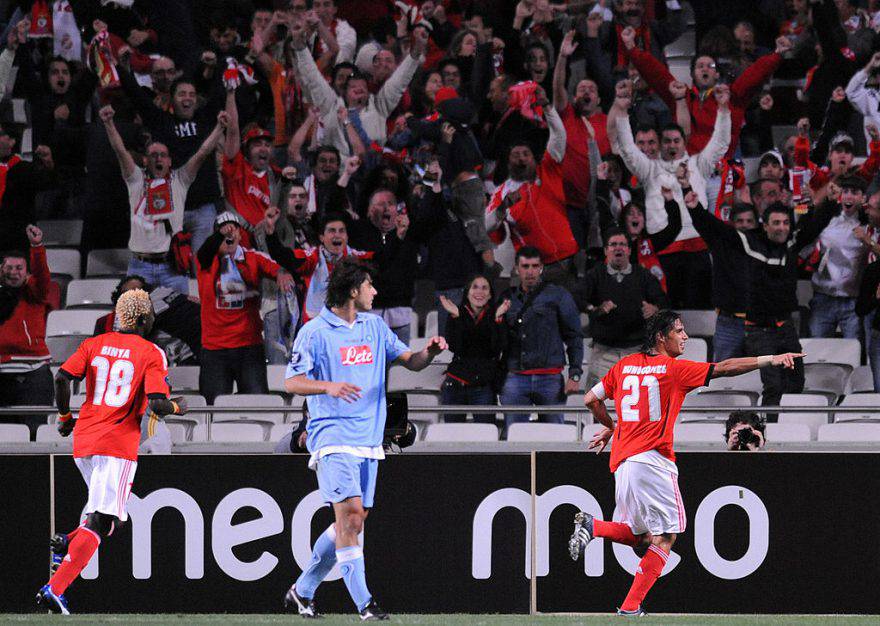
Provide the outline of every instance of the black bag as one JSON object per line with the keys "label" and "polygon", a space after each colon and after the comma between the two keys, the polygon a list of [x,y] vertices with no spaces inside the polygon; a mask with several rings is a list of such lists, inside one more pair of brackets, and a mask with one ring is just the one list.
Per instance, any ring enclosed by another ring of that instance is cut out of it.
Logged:
{"label": "black bag", "polygon": [[406,393],[401,392],[386,393],[386,422],[383,437],[383,447],[389,448],[393,445],[403,448],[410,446],[414,443],[417,433],[415,428],[408,420],[408,399]]}

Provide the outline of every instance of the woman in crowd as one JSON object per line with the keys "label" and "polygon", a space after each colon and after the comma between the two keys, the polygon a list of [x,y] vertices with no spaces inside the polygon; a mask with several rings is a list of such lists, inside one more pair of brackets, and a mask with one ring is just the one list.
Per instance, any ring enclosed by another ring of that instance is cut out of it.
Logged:
{"label": "woman in crowd", "polygon": [[[490,281],[483,275],[477,274],[466,284],[462,301],[457,305],[444,296],[440,296],[441,304],[449,314],[446,329],[447,343],[454,356],[446,372],[446,378],[441,388],[441,402],[445,405],[494,405],[497,387],[503,374],[500,370],[502,354],[506,338],[505,327],[501,322],[510,305],[508,299],[496,306],[494,294]],[[474,414],[474,421],[481,423],[495,423],[494,413]],[[445,414],[445,422],[465,422],[465,414]]]}

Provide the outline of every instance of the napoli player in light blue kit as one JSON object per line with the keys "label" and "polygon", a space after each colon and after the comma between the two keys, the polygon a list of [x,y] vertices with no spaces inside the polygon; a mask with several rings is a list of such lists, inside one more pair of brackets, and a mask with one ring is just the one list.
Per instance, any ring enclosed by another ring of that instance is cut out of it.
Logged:
{"label": "napoli player in light blue kit", "polygon": [[376,292],[367,267],[354,259],[345,258],[336,266],[329,280],[325,306],[319,315],[304,325],[296,338],[286,376],[287,392],[310,396],[307,447],[311,455],[309,466],[316,470],[321,495],[334,509],[335,521],[316,541],[310,563],[285,596],[285,606],[295,606],[303,617],[319,617],[313,601],[315,590],[338,561],[345,584],[363,620],[388,620],[367,589],[363,552],[357,541],[367,514],[373,503],[379,459],[385,458],[382,445],[386,416],[385,379],[388,364],[397,363],[415,371],[425,368],[447,346],[443,337],[433,337],[423,351],[414,353],[393,333],[381,317],[369,313]]}

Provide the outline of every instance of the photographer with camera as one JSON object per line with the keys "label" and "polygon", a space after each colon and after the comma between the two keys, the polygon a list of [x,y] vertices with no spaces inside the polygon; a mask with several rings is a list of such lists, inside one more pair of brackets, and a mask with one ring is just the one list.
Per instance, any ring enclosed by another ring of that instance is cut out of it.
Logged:
{"label": "photographer with camera", "polygon": [[757,451],[762,450],[766,442],[765,431],[765,422],[757,413],[750,411],[733,411],[725,423],[725,438],[729,451]]}

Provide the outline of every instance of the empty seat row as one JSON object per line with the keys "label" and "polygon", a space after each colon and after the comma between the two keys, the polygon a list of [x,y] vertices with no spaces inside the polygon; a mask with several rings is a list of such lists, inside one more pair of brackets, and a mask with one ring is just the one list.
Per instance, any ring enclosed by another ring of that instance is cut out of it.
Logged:
{"label": "empty seat row", "polygon": [[[128,264],[132,253],[127,249],[96,249],[89,252],[86,263],[86,276],[92,277],[123,276],[127,273]],[[65,275],[74,278],[81,278],[81,256],[79,250],[68,248],[48,248],[47,253],[47,261],[52,274]]]}

